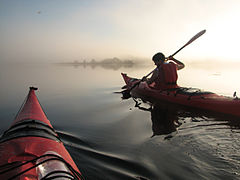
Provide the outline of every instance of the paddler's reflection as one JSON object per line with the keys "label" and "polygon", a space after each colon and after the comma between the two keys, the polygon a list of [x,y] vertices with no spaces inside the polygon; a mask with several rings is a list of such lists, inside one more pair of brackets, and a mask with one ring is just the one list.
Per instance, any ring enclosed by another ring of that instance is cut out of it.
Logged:
{"label": "paddler's reflection", "polygon": [[153,105],[153,107],[151,111],[151,115],[152,125],[153,134],[152,137],[156,135],[170,134],[171,133],[176,131],[177,129],[181,124],[178,120],[178,116],[177,111],[173,108],[172,108],[167,105],[155,104],[157,105]]}
{"label": "paddler's reflection", "polygon": [[152,137],[156,136],[157,135],[166,135],[176,131],[177,129],[181,124],[179,121],[179,118],[177,109],[168,104],[152,104],[150,108],[140,107],[141,103],[140,103],[135,99],[136,104],[135,106],[142,110],[151,112],[152,128],[153,133]]}

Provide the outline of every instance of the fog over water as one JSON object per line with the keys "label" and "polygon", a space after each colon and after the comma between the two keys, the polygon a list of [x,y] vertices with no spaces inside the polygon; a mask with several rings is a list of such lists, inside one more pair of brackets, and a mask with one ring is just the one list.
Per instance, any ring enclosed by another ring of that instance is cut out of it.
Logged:
{"label": "fog over water", "polygon": [[79,1],[71,2],[62,0],[58,1],[35,1],[2,0],[0,3],[0,19],[1,23],[0,28],[0,61],[29,62],[41,62],[70,61],[85,59],[101,59],[114,57],[125,58],[151,58],[154,53],[161,51],[167,55],[171,54],[186,43],[189,39],[201,30],[206,29],[207,33],[180,53],[177,57],[179,58],[201,60],[207,59],[230,60],[238,61],[240,57],[238,54],[239,31],[240,27],[238,21],[240,14],[239,10],[240,2],[236,0],[212,0],[208,1],[196,0],[184,0],[180,1],[172,0],[149,1],[145,0],[136,0],[112,1],[108,0],[100,1]]}

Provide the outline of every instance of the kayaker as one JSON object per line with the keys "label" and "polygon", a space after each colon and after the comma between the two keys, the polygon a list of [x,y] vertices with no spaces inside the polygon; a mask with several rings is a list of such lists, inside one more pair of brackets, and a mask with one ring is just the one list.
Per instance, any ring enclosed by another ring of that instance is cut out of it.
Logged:
{"label": "kayaker", "polygon": [[154,63],[157,67],[154,71],[151,77],[152,78],[146,79],[148,78],[143,78],[144,82],[145,80],[149,86],[154,88],[163,90],[170,89],[178,88],[177,81],[178,77],[177,72],[177,70],[183,69],[185,66],[183,63],[176,59],[171,56],[166,59],[164,54],[160,52],[151,57]]}

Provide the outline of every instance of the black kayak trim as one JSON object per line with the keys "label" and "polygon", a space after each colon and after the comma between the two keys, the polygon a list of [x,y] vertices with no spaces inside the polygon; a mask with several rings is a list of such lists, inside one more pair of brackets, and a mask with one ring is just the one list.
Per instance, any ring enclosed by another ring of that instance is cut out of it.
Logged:
{"label": "black kayak trim", "polygon": [[25,120],[15,124],[5,131],[0,139],[0,143],[2,143],[9,140],[18,138],[23,137],[41,137],[54,140],[55,141],[61,142],[61,141],[58,135],[53,128],[52,128],[46,124],[38,120],[29,119],[25,119]]}

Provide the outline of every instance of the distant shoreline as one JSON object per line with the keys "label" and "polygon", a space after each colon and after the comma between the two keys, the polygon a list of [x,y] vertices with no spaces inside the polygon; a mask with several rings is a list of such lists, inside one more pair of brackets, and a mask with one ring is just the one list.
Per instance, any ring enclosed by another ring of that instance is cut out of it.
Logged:
{"label": "distant shoreline", "polygon": [[110,69],[117,70],[121,68],[127,68],[140,67],[144,64],[143,62],[145,61],[135,60],[128,60],[130,59],[123,60],[115,57],[113,58],[109,58],[101,60],[98,60],[98,61],[94,59],[90,60],[86,61],[88,60],[76,61],[78,60],[71,62],[64,62],[54,63],[56,64],[66,66],[73,66],[77,67],[80,66],[85,68],[90,67],[90,68],[101,67],[105,69]]}
{"label": "distant shoreline", "polygon": [[130,60],[119,60],[121,59],[114,57],[116,58],[110,58],[98,61],[97,61],[94,59],[93,59],[89,61],[84,60],[79,62],[79,61],[76,60],[72,62],[62,62],[56,64],[64,64],[68,65],[66,64],[73,65],[93,65],[108,64],[134,64],[136,63],[136,61]]}

